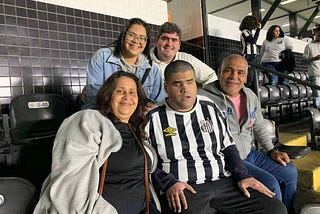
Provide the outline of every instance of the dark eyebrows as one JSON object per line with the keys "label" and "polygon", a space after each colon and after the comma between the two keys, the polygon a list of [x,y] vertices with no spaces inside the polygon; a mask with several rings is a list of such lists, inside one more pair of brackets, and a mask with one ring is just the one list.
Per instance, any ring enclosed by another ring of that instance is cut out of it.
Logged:
{"label": "dark eyebrows", "polygon": [[186,80],[181,80],[173,81],[174,84],[178,84],[184,82],[190,82],[194,81],[194,78]]}

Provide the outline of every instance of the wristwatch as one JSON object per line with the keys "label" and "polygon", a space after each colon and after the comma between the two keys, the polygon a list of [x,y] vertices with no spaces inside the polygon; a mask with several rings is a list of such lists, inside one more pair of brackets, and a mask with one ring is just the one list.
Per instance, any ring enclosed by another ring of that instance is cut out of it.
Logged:
{"label": "wristwatch", "polygon": [[268,154],[269,155],[274,152],[276,151],[280,151],[275,147],[274,148],[270,150],[267,152]]}

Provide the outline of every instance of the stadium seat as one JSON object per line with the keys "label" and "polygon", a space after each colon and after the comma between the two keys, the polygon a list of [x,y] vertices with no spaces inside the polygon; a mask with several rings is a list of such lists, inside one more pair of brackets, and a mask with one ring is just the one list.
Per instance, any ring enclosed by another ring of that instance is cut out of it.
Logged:
{"label": "stadium seat", "polygon": [[282,152],[286,152],[290,158],[291,159],[297,159],[303,157],[311,152],[311,148],[307,146],[288,146],[281,143],[278,139],[278,132],[274,124],[271,120],[265,119],[265,129],[269,134],[272,138],[272,140],[275,146],[278,150]]}
{"label": "stadium seat", "polygon": [[51,165],[51,153],[54,139],[59,126],[68,115],[68,105],[66,100],[61,95],[53,94],[32,94],[28,95],[23,95],[13,98],[9,106],[9,116],[7,117],[9,121],[4,120],[4,124],[10,124],[3,127],[7,126],[9,130],[4,130],[5,134],[5,145],[9,146],[0,149],[1,158],[0,167],[0,176],[14,176],[26,178],[34,184],[37,188],[38,191],[44,179],[50,173]]}
{"label": "stadium seat", "polygon": [[300,211],[299,213],[302,214],[319,214],[320,212],[320,204],[306,204],[308,205],[304,205]]}
{"label": "stadium seat", "polygon": [[33,184],[26,180],[22,178],[12,177],[0,177],[0,214],[27,214],[32,213],[34,208],[36,199],[35,198],[35,188]]}
{"label": "stadium seat", "polygon": [[48,139],[54,138],[57,131],[60,125],[67,115],[68,109],[68,105],[66,100],[62,96],[55,94],[32,94],[28,95],[22,95],[14,98],[10,103],[9,110],[10,130],[11,144],[18,145],[28,144],[46,141]]}
{"label": "stadium seat", "polygon": [[306,110],[310,118],[310,130],[311,140],[310,145],[311,143],[311,148],[315,150],[319,150],[320,148],[319,138],[320,134],[320,114],[319,109],[311,107],[307,108],[306,109]]}

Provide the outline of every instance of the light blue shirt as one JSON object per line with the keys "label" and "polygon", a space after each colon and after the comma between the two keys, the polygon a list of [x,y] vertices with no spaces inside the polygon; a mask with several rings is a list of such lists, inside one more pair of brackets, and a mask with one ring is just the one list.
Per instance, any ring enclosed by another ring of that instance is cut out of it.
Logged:
{"label": "light blue shirt", "polygon": [[[82,107],[82,109],[94,108],[96,94],[107,78],[117,71],[122,70],[127,71],[126,65],[122,61],[120,58],[113,55],[113,50],[110,48],[101,48],[95,53],[88,63],[86,73],[87,77],[86,84],[87,102]],[[160,71],[158,67],[153,61],[151,66],[148,59],[143,55],[141,55],[136,66],[134,68],[134,74],[141,80],[144,74],[149,67],[150,71],[143,85],[146,94],[149,99],[154,102],[158,102],[162,101],[166,97],[166,93],[164,90],[162,77]]]}

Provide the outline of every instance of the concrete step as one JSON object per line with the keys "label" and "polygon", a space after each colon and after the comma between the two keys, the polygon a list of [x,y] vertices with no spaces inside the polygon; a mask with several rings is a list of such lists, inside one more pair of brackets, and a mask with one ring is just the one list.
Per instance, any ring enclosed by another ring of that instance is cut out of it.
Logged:
{"label": "concrete step", "polygon": [[[298,173],[298,186],[296,195],[294,205],[297,209],[301,209],[304,205],[311,204],[320,204],[320,151],[312,151],[307,155],[299,159],[292,160],[297,169]],[[286,145],[295,146],[306,146],[310,140],[309,124],[304,120],[293,124],[285,125],[278,127],[279,132],[278,137],[280,142]]]}
{"label": "concrete step", "polygon": [[298,185],[303,188],[309,189],[314,191],[320,193],[320,151],[311,151],[309,154],[302,158],[292,160],[298,171]]}
{"label": "concrete step", "polygon": [[305,134],[301,134],[286,132],[279,132],[278,135],[279,141],[283,144],[290,146],[306,146],[308,141],[308,136]]}

